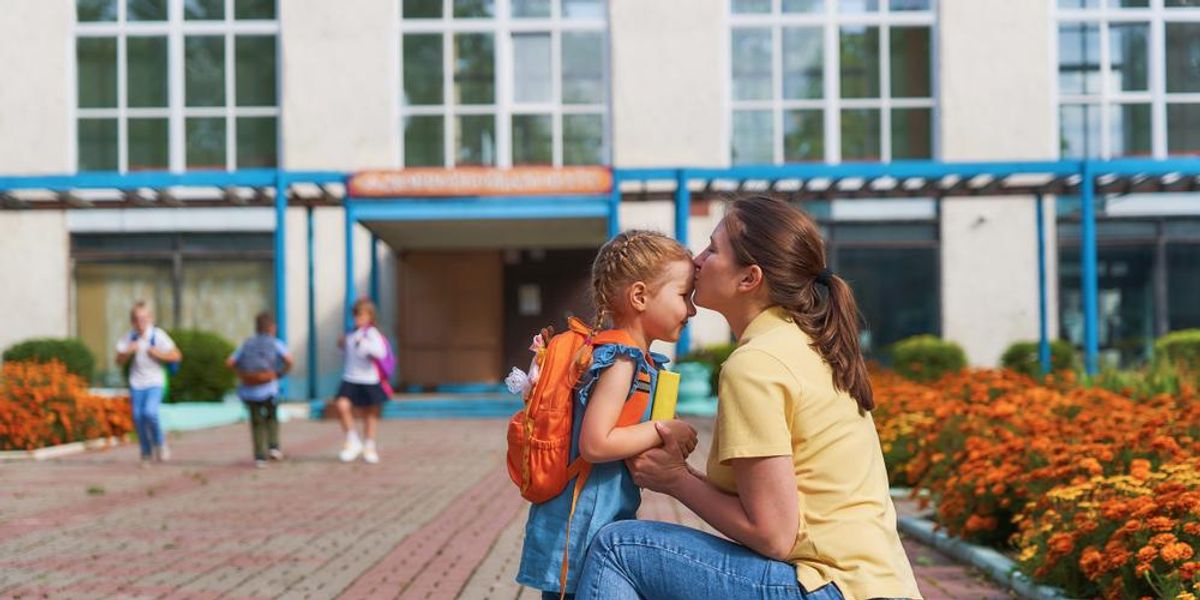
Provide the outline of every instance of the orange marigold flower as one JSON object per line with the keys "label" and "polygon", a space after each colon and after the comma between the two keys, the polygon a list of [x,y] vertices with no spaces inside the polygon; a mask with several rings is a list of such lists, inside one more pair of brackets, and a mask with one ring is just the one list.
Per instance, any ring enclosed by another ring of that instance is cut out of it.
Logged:
{"label": "orange marigold flower", "polygon": [[1157,548],[1150,546],[1146,546],[1137,551],[1137,558],[1143,563],[1148,563],[1156,558],[1159,552]]}
{"label": "orange marigold flower", "polygon": [[1048,548],[1053,552],[1060,555],[1068,554],[1074,549],[1075,537],[1073,534],[1060,532],[1052,535],[1047,542]]}
{"label": "orange marigold flower", "polygon": [[1192,557],[1194,553],[1193,548],[1188,544],[1181,542],[1177,542],[1166,546],[1161,549],[1162,559],[1169,563],[1179,563]]}
{"label": "orange marigold flower", "polygon": [[1157,531],[1168,531],[1174,528],[1176,524],[1176,521],[1167,517],[1160,516],[1152,518],[1147,521],[1147,527],[1152,530]]}
{"label": "orange marigold flower", "polygon": [[1176,536],[1171,533],[1162,533],[1153,536],[1150,540],[1151,544],[1158,547],[1162,547],[1176,542],[1177,540]]}

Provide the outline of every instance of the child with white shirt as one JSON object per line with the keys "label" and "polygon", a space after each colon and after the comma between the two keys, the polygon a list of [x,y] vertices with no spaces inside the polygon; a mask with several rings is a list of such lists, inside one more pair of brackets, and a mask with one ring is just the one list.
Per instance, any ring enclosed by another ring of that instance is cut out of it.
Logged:
{"label": "child with white shirt", "polygon": [[[376,361],[383,360],[387,353],[384,337],[375,325],[376,308],[372,301],[364,298],[355,302],[352,311],[355,329],[338,341],[344,352],[343,380],[334,403],[342,428],[346,436],[339,458],[343,462],[353,462],[360,454],[368,464],[376,464],[380,461],[375,441],[382,405],[388,399],[383,387]],[[354,415],[358,415],[364,422],[362,437],[354,427]]]}
{"label": "child with white shirt", "polygon": [[169,459],[169,453],[159,418],[159,411],[165,391],[168,364],[179,362],[182,357],[174,342],[165,331],[154,325],[153,314],[145,302],[139,301],[133,305],[130,314],[132,329],[116,343],[116,361],[119,366],[128,366],[129,381],[133,420],[140,447],[143,467],[148,465],[152,458],[160,463]]}

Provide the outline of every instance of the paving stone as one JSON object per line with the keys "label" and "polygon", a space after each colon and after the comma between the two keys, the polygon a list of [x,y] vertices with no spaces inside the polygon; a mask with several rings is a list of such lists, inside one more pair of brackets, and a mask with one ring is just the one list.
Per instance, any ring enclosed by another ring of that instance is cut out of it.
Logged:
{"label": "paving stone", "polygon": [[[381,465],[337,462],[341,434],[333,422],[291,422],[283,425],[282,437],[289,460],[253,470],[245,424],[172,436],[173,462],[139,469],[136,446],[130,445],[52,460],[0,464],[0,598],[257,599],[401,598],[405,599],[538,600],[540,594],[515,584],[527,507],[506,478],[502,420],[460,420],[452,421],[385,421],[380,428]],[[905,541],[926,598],[1007,598],[1006,594],[931,549]],[[639,517],[678,523],[712,532],[696,515],[669,497],[647,491]],[[698,421],[702,445],[689,461],[703,469],[711,428]]]}

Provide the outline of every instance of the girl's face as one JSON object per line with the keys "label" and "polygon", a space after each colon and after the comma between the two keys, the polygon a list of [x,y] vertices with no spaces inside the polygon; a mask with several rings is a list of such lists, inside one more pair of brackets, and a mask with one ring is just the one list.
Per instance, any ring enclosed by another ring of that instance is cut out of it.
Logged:
{"label": "girl's face", "polygon": [[729,240],[724,220],[714,230],[708,247],[694,258],[694,263],[696,268],[694,301],[696,305],[720,312],[738,296],[738,284],[743,275],[743,268],[736,261]]}
{"label": "girl's face", "polygon": [[360,310],[353,314],[356,329],[360,329],[369,326],[372,322],[372,314],[367,310]]}
{"label": "girl's face", "polygon": [[696,314],[696,309],[691,299],[693,290],[694,268],[692,263],[680,260],[669,263],[658,282],[658,287],[646,297],[646,309],[642,316],[645,333],[650,340],[677,341],[689,318]]}

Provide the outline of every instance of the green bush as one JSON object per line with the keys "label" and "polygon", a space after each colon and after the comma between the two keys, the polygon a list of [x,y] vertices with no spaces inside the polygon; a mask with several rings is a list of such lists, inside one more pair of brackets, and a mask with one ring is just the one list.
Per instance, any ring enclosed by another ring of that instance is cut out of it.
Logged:
{"label": "green bush", "polygon": [[179,371],[170,378],[168,402],[220,402],[225,394],[234,388],[236,382],[233,372],[225,366],[225,361],[235,349],[234,345],[215,333],[199,330],[169,330],[168,334],[173,339],[183,356]]}
{"label": "green bush", "polygon": [[1154,345],[1154,362],[1163,365],[1168,365],[1181,371],[1194,372],[1200,369],[1200,329],[1188,329],[1168,333],[1157,340]]}
{"label": "green bush", "polygon": [[918,382],[927,382],[936,381],[946,374],[964,369],[967,363],[965,353],[958,344],[930,335],[918,335],[899,341],[892,346],[891,352],[894,370],[905,378]]}
{"label": "green bush", "polygon": [[44,363],[57,360],[65,365],[68,371],[81,377],[86,381],[91,381],[94,373],[95,359],[92,353],[81,340],[70,338],[37,338],[23,341],[13,345],[3,352],[2,359],[6,362],[31,362]]}
{"label": "green bush", "polygon": [[712,393],[716,394],[719,389],[719,375],[721,367],[737,347],[737,343],[728,343],[708,346],[697,349],[677,360],[676,363],[691,362],[703,363],[710,367]]}
{"label": "green bush", "polygon": [[[1018,341],[1009,346],[1001,357],[1001,366],[1037,379],[1041,378],[1041,367],[1039,357],[1039,343],[1035,341]],[[1075,348],[1068,342],[1064,340],[1052,340],[1050,344],[1050,372],[1055,373],[1067,370],[1075,370],[1077,363],[1077,354]]]}

